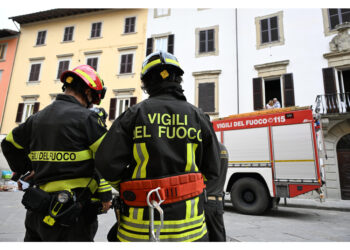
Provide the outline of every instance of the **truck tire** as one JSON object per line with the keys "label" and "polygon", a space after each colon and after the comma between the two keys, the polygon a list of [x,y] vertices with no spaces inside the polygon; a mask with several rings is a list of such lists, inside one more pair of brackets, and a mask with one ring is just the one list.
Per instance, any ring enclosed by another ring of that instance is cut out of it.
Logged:
{"label": "truck tire", "polygon": [[235,209],[239,212],[245,214],[258,215],[264,213],[267,209],[270,203],[270,197],[266,188],[259,180],[248,177],[240,179],[234,183],[231,189],[231,201]]}

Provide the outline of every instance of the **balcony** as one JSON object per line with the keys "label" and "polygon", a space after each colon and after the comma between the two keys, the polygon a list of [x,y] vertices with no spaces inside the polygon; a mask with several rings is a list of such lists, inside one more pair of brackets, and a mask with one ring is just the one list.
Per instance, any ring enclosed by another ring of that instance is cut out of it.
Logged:
{"label": "balcony", "polygon": [[345,92],[347,93],[338,93],[332,94],[318,95],[316,98],[315,104],[313,107],[315,113],[326,115],[330,115],[334,114],[334,115],[350,113],[350,92]]}

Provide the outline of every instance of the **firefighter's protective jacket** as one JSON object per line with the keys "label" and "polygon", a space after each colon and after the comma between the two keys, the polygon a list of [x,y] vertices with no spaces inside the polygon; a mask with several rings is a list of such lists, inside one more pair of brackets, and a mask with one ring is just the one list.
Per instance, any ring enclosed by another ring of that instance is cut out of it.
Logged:
{"label": "firefighter's protective jacket", "polygon": [[[10,132],[2,142],[2,149],[12,171],[22,174],[34,169],[35,174],[33,180],[34,184],[38,185],[45,191],[50,192],[85,187],[89,184],[90,191],[94,193],[98,188],[99,179],[97,175],[92,181],[90,177],[94,176],[94,155],[107,130],[96,113],[85,108],[72,96],[62,94],[57,96],[56,100],[51,104],[41,111],[31,116],[24,122]],[[108,189],[102,182],[100,199],[105,201],[111,198],[110,188]],[[107,197],[102,197],[104,192]]]}
{"label": "firefighter's protective jacket", "polygon": [[[218,167],[220,163],[218,142],[210,121],[201,110],[188,103],[185,98],[173,93],[163,93],[155,95],[140,103],[131,107],[116,120],[102,142],[96,154],[96,167],[104,178],[114,187],[118,189],[119,182],[132,179],[151,179],[170,176],[192,172],[200,172],[208,179],[216,178],[219,173]],[[164,225],[160,237],[160,241],[194,241],[202,238],[207,231],[204,219],[203,206],[203,194],[190,199],[170,204],[162,205],[164,212]],[[147,207],[126,207],[122,212],[120,225],[117,236],[120,241],[148,241],[149,212]],[[155,228],[160,224],[158,213],[155,213]]]}

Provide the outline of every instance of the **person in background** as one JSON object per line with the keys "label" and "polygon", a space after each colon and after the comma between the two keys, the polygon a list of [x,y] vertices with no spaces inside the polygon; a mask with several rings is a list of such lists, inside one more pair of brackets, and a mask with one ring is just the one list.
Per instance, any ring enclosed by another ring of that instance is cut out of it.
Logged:
{"label": "person in background", "polygon": [[281,105],[277,98],[273,98],[273,108],[281,108]]}
{"label": "person in background", "polygon": [[269,101],[266,105],[266,109],[273,109],[274,108],[273,105],[273,100],[269,100]]}
{"label": "person in background", "polygon": [[220,160],[221,158],[220,166],[220,176],[216,179],[205,181],[206,187],[206,199],[204,205],[205,217],[207,225],[209,240],[211,242],[226,242],[226,234],[223,215],[224,213],[224,186],[228,168],[228,152],[225,146],[219,142],[220,148]]}

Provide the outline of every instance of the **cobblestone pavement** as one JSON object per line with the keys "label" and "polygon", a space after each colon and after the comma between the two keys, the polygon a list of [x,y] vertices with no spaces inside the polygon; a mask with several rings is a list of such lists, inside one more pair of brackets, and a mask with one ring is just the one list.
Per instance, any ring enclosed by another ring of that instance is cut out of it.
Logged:
{"label": "cobblestone pavement", "polygon": [[[227,236],[227,241],[232,242],[300,242],[350,242],[350,212],[346,210],[342,211],[335,209],[319,209],[311,207],[305,207],[305,208],[293,206],[280,206],[277,210],[273,210],[262,216],[252,216],[240,214],[236,212],[231,205],[226,204],[224,217]],[[24,225],[25,210],[21,203],[22,192],[0,192],[0,242],[22,242],[25,232]],[[97,242],[107,242],[106,236],[110,228],[115,222],[114,212],[111,209],[108,214],[99,216],[99,228],[95,240]]]}

